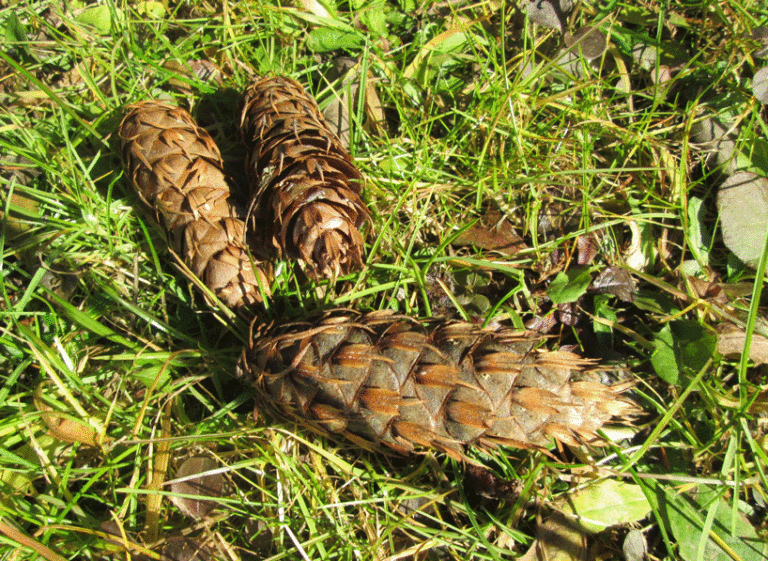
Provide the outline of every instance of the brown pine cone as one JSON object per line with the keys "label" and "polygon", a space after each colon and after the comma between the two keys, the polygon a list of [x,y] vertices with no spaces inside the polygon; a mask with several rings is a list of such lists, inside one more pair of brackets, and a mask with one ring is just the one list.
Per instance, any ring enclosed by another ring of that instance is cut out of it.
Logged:
{"label": "brown pine cone", "polygon": [[285,77],[267,77],[259,79],[247,89],[241,116],[241,132],[247,148],[246,173],[249,177],[251,200],[251,219],[254,230],[266,229],[268,241],[284,256],[304,259],[308,266],[308,273],[315,278],[334,278],[362,265],[364,249],[360,227],[369,216],[369,211],[361,199],[362,176],[338,138],[331,130],[316,103],[297,82]]}
{"label": "brown pine cone", "polygon": [[246,381],[258,385],[271,403],[282,413],[310,423],[326,431],[341,433],[364,447],[407,453],[419,448],[433,448],[460,459],[466,446],[491,449],[498,444],[540,450],[553,438],[571,445],[596,442],[598,429],[613,417],[626,417],[636,410],[632,402],[621,395],[628,385],[607,386],[601,383],[592,362],[570,352],[537,350],[543,339],[539,334],[502,328],[482,329],[470,323],[457,321],[422,323],[404,315],[386,311],[363,314],[349,310],[333,310],[314,323],[302,322],[275,327],[254,338],[239,362],[239,373]]}
{"label": "brown pine cone", "polygon": [[126,175],[141,197],[154,211],[156,220],[167,229],[171,248],[178,253],[193,272],[229,307],[240,310],[250,308],[262,300],[262,293],[268,294],[272,268],[266,263],[253,259],[249,253],[245,238],[244,210],[233,201],[230,191],[230,180],[225,176],[220,151],[207,131],[197,126],[189,113],[181,108],[159,101],[146,101],[129,106],[119,129],[123,165]]}

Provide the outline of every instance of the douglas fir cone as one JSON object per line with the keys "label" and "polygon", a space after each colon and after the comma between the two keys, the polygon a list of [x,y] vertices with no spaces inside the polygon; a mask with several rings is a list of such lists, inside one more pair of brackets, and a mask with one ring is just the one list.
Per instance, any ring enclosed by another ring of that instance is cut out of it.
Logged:
{"label": "douglas fir cone", "polygon": [[387,311],[363,314],[350,310],[332,310],[316,321],[276,326],[254,337],[240,360],[239,373],[245,380],[260,386],[268,401],[282,412],[299,420],[307,420],[325,431],[341,433],[361,445],[373,449],[387,448],[404,454],[419,448],[434,448],[461,459],[466,445],[487,449],[502,444],[522,448],[541,449],[552,438],[573,445],[594,441],[601,426],[613,417],[626,417],[636,410],[631,401],[621,395],[628,385],[607,386],[600,382],[591,362],[569,352],[538,350],[543,336],[501,328],[483,328],[461,321],[432,321],[425,326],[410,317]]}
{"label": "douglas fir cone", "polygon": [[124,170],[143,200],[155,211],[157,219],[168,231],[170,245],[184,260],[195,274],[228,306],[235,309],[250,308],[262,299],[262,291],[269,291],[270,268],[267,263],[254,262],[246,246],[242,207],[237,206],[231,199],[229,179],[225,176],[220,152],[208,132],[197,126],[189,113],[178,107],[161,102],[148,101],[129,106],[119,129]]}
{"label": "douglas fir cone", "polygon": [[241,132],[247,148],[246,173],[249,177],[251,202],[249,224],[255,224],[254,232],[266,228],[266,239],[284,256],[303,259],[308,265],[308,273],[315,278],[334,278],[362,265],[363,255],[363,239],[359,229],[370,213],[361,199],[362,177],[345,148],[326,122],[316,103],[297,82],[285,77],[263,77],[252,84],[246,92],[241,117]]}

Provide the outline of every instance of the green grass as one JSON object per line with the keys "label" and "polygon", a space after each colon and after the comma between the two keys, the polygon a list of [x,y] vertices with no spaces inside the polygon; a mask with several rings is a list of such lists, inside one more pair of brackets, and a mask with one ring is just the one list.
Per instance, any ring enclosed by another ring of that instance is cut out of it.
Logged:
{"label": "green grass", "polygon": [[[512,3],[375,2],[342,4],[325,20],[295,5],[266,2],[127,3],[110,1],[92,4],[21,1],[0,11],[0,124],[2,183],[0,345],[0,559],[125,559],[125,543],[140,544],[157,558],[167,539],[183,534],[205,544],[218,559],[511,559],[522,555],[543,533],[553,511],[600,478],[627,482],[647,496],[653,512],[631,524],[645,533],[651,559],[721,559],[705,548],[727,543],[733,559],[763,559],[766,549],[766,370],[752,360],[717,353],[717,328],[729,322],[745,328],[758,353],[768,332],[762,287],[766,254],[755,270],[740,263],[723,244],[714,200],[723,172],[690,140],[691,127],[710,114],[740,126],[734,136],[746,166],[766,176],[766,109],[751,96],[751,76],[764,63],[754,58],[750,30],[768,21],[763,3],[750,0],[663,2],[581,2],[567,29],[596,24],[611,37],[611,48],[578,78],[556,68],[560,33],[528,22]],[[325,108],[344,85],[324,79],[340,54],[354,56],[365,82],[380,98],[385,119],[377,125],[362,101],[351,108],[351,151],[367,179],[365,197],[372,212],[366,269],[334,285],[311,285],[287,262],[279,263],[273,298],[259,321],[280,321],[339,304],[360,309],[394,309],[423,318],[439,314],[521,327],[545,317],[565,318],[547,298],[551,281],[576,278],[579,242],[592,235],[597,253],[587,272],[593,280],[610,265],[631,271],[639,286],[635,302],[578,289],[577,325],[554,321],[551,345],[569,344],[615,368],[608,378],[635,380],[631,394],[643,411],[625,437],[602,449],[552,450],[556,458],[508,449],[473,456],[502,481],[516,482],[514,492],[484,499],[475,473],[440,454],[392,459],[252,411],[253,392],[231,377],[249,326],[225,310],[211,308],[173,262],[164,240],[122,175],[116,131],[125,104],[149,98],[166,98],[188,108],[217,140],[232,174],[241,177],[243,149],[238,142],[238,95],[256,73],[285,73],[305,84]],[[171,500],[170,481],[185,458],[207,454],[223,469],[225,492],[203,521],[185,516]],[[518,251],[503,255],[460,240],[475,226],[503,218],[522,243]],[[619,559],[629,523],[584,536],[588,558]],[[172,69],[205,60],[220,68],[219,81]],[[658,46],[665,52],[644,69],[631,58],[637,44]],[[673,67],[670,81],[656,85],[651,77],[665,65]],[[527,77],[519,69],[535,55],[537,66]],[[733,543],[754,544],[748,558]],[[631,89],[616,87],[628,77]]]}

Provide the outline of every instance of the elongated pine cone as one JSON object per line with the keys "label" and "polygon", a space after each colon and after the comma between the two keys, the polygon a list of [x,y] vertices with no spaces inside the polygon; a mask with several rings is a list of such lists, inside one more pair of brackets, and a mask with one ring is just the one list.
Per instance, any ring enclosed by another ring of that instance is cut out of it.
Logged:
{"label": "elongated pine cone", "polygon": [[119,129],[123,166],[129,179],[141,197],[155,212],[157,221],[167,229],[171,247],[183,258],[194,274],[204,282],[224,304],[235,309],[247,309],[262,300],[262,292],[269,291],[271,268],[267,263],[255,261],[249,255],[245,237],[244,209],[233,201],[219,150],[207,131],[197,126],[189,113],[181,108],[162,102],[147,101],[129,106]]}
{"label": "elongated pine cone", "polygon": [[596,441],[598,428],[613,417],[626,417],[635,411],[634,403],[621,395],[628,385],[605,386],[593,370],[594,363],[570,352],[537,350],[543,339],[540,335],[503,328],[482,329],[470,323],[458,321],[423,323],[388,310],[363,314],[348,310],[335,310],[313,323],[297,323],[278,327],[254,338],[240,360],[239,373],[248,382],[257,384],[283,414],[311,422],[326,431],[342,433],[359,444],[372,449],[388,448],[404,454],[421,447],[437,449],[457,458],[464,458],[465,445],[487,449],[499,444],[539,450],[553,438],[571,445]]}
{"label": "elongated pine cone", "polygon": [[241,117],[241,133],[247,148],[246,167],[251,193],[251,217],[255,229],[271,228],[271,243],[282,256],[304,259],[308,266],[308,273],[315,278],[334,278],[362,265],[364,248],[360,227],[369,216],[369,211],[361,199],[362,176],[337,136],[332,132],[316,103],[297,82],[285,77],[264,77],[252,84],[246,92]]}

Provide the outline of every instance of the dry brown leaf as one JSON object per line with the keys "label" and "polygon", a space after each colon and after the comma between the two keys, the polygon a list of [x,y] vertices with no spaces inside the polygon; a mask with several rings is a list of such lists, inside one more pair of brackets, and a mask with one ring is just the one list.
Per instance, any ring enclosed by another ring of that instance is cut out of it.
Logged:
{"label": "dry brown leaf", "polygon": [[479,249],[494,251],[507,256],[513,255],[526,248],[526,244],[509,220],[497,211],[490,211],[479,221],[463,232],[455,239],[454,244],[458,246],[473,246]]}
{"label": "dry brown leaf", "polygon": [[49,403],[53,402],[51,398],[42,394],[45,383],[41,383],[36,388],[33,399],[35,406],[40,413],[42,419],[48,428],[50,435],[61,441],[71,443],[79,443],[95,447],[99,447],[110,441],[109,437],[101,434],[84,419],[78,419],[70,413],[55,410]]}
{"label": "dry brown leaf", "polygon": [[592,60],[603,55],[607,48],[608,42],[608,38],[599,28],[592,26],[583,26],[578,29],[572,34],[566,33],[563,38],[566,46],[570,48],[576,46],[587,60]]}
{"label": "dry brown leaf", "polygon": [[607,293],[616,296],[621,300],[627,302],[632,302],[635,300],[637,291],[636,282],[630,273],[626,269],[611,266],[605,269],[596,277],[592,284],[592,288],[599,293]]}
{"label": "dry brown leaf", "polygon": [[[719,325],[717,330],[718,334],[717,348],[720,353],[725,356],[731,358],[736,358],[740,357],[744,350],[746,335],[745,331],[741,328],[729,323],[724,323]],[[756,365],[760,365],[768,363],[768,338],[753,332],[749,352],[749,357]]]}
{"label": "dry brown leaf", "polygon": [[167,539],[163,547],[161,561],[209,561],[213,558],[209,548],[197,540],[192,538],[181,536],[172,536]]}
{"label": "dry brown leaf", "polygon": [[[350,113],[354,110],[354,106],[358,97],[359,81],[355,75],[347,77],[336,85],[333,94],[333,99],[322,112],[328,122],[331,130],[336,134],[345,148],[350,149]],[[356,65],[356,61],[350,57],[340,57],[334,61],[334,67],[328,75],[328,81],[334,82],[347,74],[349,70]]]}
{"label": "dry brown leaf", "polygon": [[556,512],[542,524],[538,526],[536,532],[538,545],[537,552],[539,561],[586,561],[587,555],[586,535],[569,524],[563,514]]}
{"label": "dry brown leaf", "polygon": [[[171,489],[173,493],[186,496],[178,496],[172,495],[171,499],[181,511],[188,516],[198,519],[203,518],[217,505],[216,501],[207,498],[212,497],[220,497],[224,486],[224,480],[221,473],[204,473],[218,469],[218,465],[212,458],[205,456],[192,456],[184,461],[178,469],[175,475],[176,479],[171,484]],[[198,496],[201,498],[193,498],[189,496]]]}
{"label": "dry brown leaf", "polygon": [[724,243],[737,257],[750,266],[755,267],[762,254],[768,227],[768,179],[748,171],[738,171],[727,178],[718,190],[717,203]]}
{"label": "dry brown leaf", "polygon": [[[33,162],[22,156],[18,155],[0,159],[0,173],[3,179],[0,183],[3,187],[0,191],[0,221],[4,222],[6,241],[16,238],[31,228],[32,224],[30,220],[41,217],[39,201],[24,193],[15,187],[27,185],[42,172],[34,166]],[[9,211],[7,218],[4,214],[7,207]],[[11,192],[10,201],[8,199],[8,192]],[[10,186],[14,187],[12,192]]]}
{"label": "dry brown leaf", "polygon": [[496,475],[486,467],[472,464],[468,464],[465,471],[464,487],[467,491],[485,499],[511,501],[516,499],[524,486],[520,480],[508,481]]}
{"label": "dry brown leaf", "polygon": [[171,78],[168,83],[184,93],[189,93],[191,89],[189,82],[196,78],[203,82],[211,82],[218,85],[222,84],[222,78],[223,74],[220,68],[214,63],[208,60],[195,60],[180,62],[176,60],[168,60],[163,64],[163,68],[180,76],[180,78]]}

